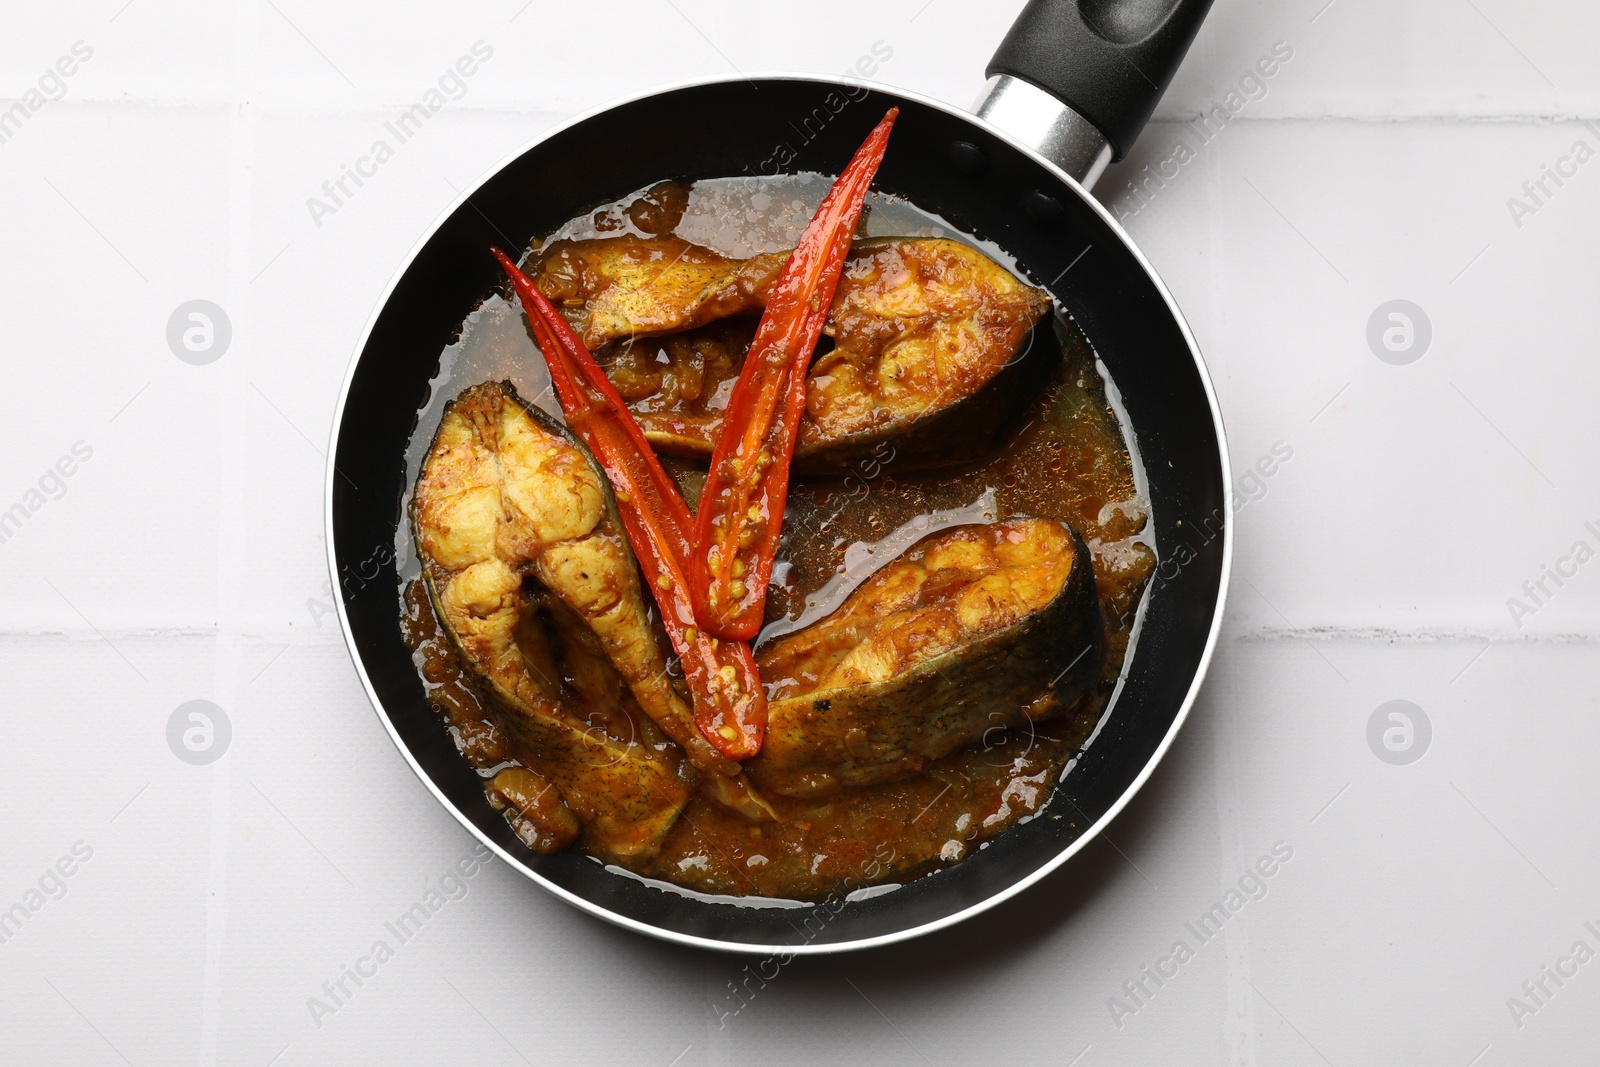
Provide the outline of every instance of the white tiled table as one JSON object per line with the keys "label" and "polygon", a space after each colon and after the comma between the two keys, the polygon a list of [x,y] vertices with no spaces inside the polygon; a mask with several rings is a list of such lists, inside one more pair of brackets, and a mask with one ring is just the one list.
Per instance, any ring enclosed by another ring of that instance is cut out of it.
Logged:
{"label": "white tiled table", "polygon": [[[663,81],[738,69],[844,71],[881,41],[884,81],[966,103],[1018,3],[828,0],[784,16],[731,0],[333,4],[288,0],[96,0],[0,13],[5,108],[78,47],[83,59],[0,144],[0,322],[7,338],[0,505],[42,503],[0,546],[0,659],[8,685],[0,759],[0,909],[40,888],[37,911],[0,946],[0,1061],[8,1063],[869,1063],[1284,1064],[1589,1064],[1600,1036],[1600,959],[1561,964],[1578,940],[1600,952],[1596,688],[1600,562],[1587,562],[1536,605],[1521,589],[1583,541],[1599,550],[1600,346],[1596,339],[1600,159],[1584,162],[1529,215],[1507,205],[1581,141],[1600,151],[1597,11],[1576,1],[1221,0],[1137,152],[1100,184],[1185,307],[1215,377],[1239,472],[1281,443],[1293,454],[1242,509],[1229,619],[1203,697],[1165,764],[1107,836],[1023,898],[952,931],[890,950],[792,964],[719,1027],[740,962],[651,943],[578,915],[495,863],[332,1014],[315,1020],[306,1005],[474,845],[406,770],[370,711],[325,604],[321,458],[339,382],[368,313],[404,253],[458,190],[518,144],[572,112]],[[314,220],[305,203],[480,39],[493,53],[452,101],[333,214]],[[1281,40],[1294,56],[1136,215],[1125,184],[1173,153],[1177,138]],[[1278,841],[1294,854],[1220,933],[1136,1002],[1125,992]],[[206,767],[179,762],[165,741],[168,716],[189,699],[214,700],[233,724],[228,754]],[[174,307],[201,297],[227,310],[232,347],[207,367],[175,360],[164,337]],[[1394,298],[1419,304],[1432,324],[1431,348],[1409,366],[1380,362],[1365,341],[1368,316]],[[1425,758],[1393,767],[1368,749],[1367,719],[1389,699],[1414,701],[1433,724]]]}

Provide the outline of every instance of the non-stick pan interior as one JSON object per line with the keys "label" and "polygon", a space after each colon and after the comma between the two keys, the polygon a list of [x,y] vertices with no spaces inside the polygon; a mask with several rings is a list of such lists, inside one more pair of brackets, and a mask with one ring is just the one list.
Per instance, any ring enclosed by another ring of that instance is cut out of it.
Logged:
{"label": "non-stick pan interior", "polygon": [[[1065,851],[1131,788],[1172,727],[1202,666],[1219,598],[1228,497],[1212,403],[1184,332],[1138,255],[1076,191],[1033,158],[959,113],[885,92],[802,78],[696,84],[625,102],[556,133],[506,165],[438,226],[392,288],[353,370],[337,433],[331,493],[332,548],[354,653],[391,727],[424,774],[475,829],[539,876],[597,909],[672,937],[800,951],[895,936],[954,917],[1028,881]],[[875,187],[906,197],[1010,253],[1035,283],[1048,287],[1082,327],[1120,389],[1147,472],[1161,560],[1125,684],[1100,733],[1041,815],[1015,827],[968,861],[890,893],[803,909],[738,907],[654,888],[576,854],[542,857],[525,848],[485,799],[481,785],[428,705],[399,628],[398,581],[392,561],[370,578],[372,560],[391,560],[404,492],[404,454],[441,351],[471,307],[502,279],[487,250],[492,243],[518,248],[594,203],[614,199],[658,180],[806,170],[836,173],[874,122],[893,104],[903,109]]]}

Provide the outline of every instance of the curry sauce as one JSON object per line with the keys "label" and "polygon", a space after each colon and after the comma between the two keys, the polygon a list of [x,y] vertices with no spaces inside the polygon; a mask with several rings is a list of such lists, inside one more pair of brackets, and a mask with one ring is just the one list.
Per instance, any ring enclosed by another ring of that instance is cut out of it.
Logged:
{"label": "curry sauce", "polygon": [[[1120,676],[1145,584],[1155,565],[1137,457],[1127,447],[1122,419],[1087,341],[1070,320],[1056,312],[1028,335],[1042,368],[1037,385],[980,445],[967,445],[936,468],[899,454],[890,435],[830,474],[799,473],[791,485],[764,629],[755,647],[772,700],[800,680],[767,676],[782,660],[771,653],[785,638],[832,614],[877,573],[944,531],[1013,520],[1063,523],[1080,535],[1105,631],[1099,673],[1047,717],[998,716],[979,741],[951,754],[908,764],[894,780],[832,786],[811,796],[764,791],[775,820],[754,822],[697,788],[654,852],[620,856],[579,836],[576,847],[632,873],[683,889],[721,895],[809,899],[910,879],[966,858],[1018,821],[1040,812],[1071,760],[1091,738]],[[546,245],[621,233],[649,239],[679,237],[731,259],[777,254],[793,243],[828,182],[819,175],[728,180],[664,187],[606,206],[551,235]],[[402,628],[430,701],[463,754],[530,847],[549,849],[569,824],[542,818],[549,799],[533,795],[503,709],[480,688],[434,615],[409,527],[401,527],[397,547],[402,566]],[[474,383],[505,378],[527,399],[560,419],[541,357],[515,304],[493,295],[474,310],[442,355],[432,397],[420,413],[407,461],[413,483],[452,397]],[[681,362],[633,359],[627,368],[609,368],[624,393],[645,401],[667,389],[693,393],[694,338],[679,343]],[[872,193],[861,236],[970,240],[897,199]],[[714,334],[698,355],[720,383],[735,373],[754,320],[726,319],[694,327]],[[683,457],[666,463],[692,508],[704,477],[703,461]],[[693,397],[709,422],[719,413],[702,379]]]}

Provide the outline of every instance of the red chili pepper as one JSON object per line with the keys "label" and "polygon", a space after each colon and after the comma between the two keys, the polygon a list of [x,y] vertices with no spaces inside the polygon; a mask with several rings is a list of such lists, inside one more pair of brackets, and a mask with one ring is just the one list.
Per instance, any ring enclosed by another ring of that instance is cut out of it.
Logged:
{"label": "red chili pepper", "polygon": [[695,531],[695,608],[702,627],[725,638],[751,640],[759,633],[786,503],[790,466],[806,398],[806,372],[822,331],[869,186],[883,158],[898,108],[893,108],[873,130],[828,193],[778,277],[730,398],[700,500]]}
{"label": "red chili pepper", "polygon": [[528,313],[570,429],[587,445],[609,478],[629,540],[660,609],[670,641],[681,662],[690,689],[696,726],[707,741],[726,757],[740,761],[756,754],[762,745],[767,715],[765,695],[748,643],[722,640],[696,627],[690,581],[691,516],[676,487],[608,378],[564,319],[509,257],[497,248],[491,250],[509,276]]}

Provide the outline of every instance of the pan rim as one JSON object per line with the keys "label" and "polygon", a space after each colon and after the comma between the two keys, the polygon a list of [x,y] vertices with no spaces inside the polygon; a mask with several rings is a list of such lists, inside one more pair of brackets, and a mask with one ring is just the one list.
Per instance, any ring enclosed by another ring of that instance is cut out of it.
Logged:
{"label": "pan rim", "polygon": [[[949,928],[1001,904],[1043,880],[1095,839],[1140,791],[1168,751],[1192,709],[1207,674],[1219,638],[1230,585],[1235,525],[1225,518],[1217,598],[1207,637],[1191,683],[1168,729],[1144,766],[1103,815],[1057,854],[1014,883],[948,916],[891,933],[828,944],[775,945],[726,941],[665,929],[616,913],[550,881],[499,846],[444,794],[416,759],[391,720],[368,675],[353,636],[342,594],[333,597],[344,643],[372,709],[404,760],[434,797],[469,833],[508,865],[571,907],[614,925],[651,938],[700,949],[743,955],[828,955],[891,945]],[[338,443],[353,380],[378,319],[422,250],[451,216],[479,190],[512,163],[545,142],[604,113],[641,100],[676,91],[738,82],[793,81],[836,87],[864,87],[905,99],[972,123],[1035,160],[1096,213],[1149,277],[1186,343],[1206,397],[1217,442],[1223,486],[1233,484],[1222,415],[1211,377],[1190,326],[1161,276],[1113,215],[1080,183],[1028,145],[968,111],[922,93],[885,83],[832,75],[777,71],[708,76],[670,82],[603,102],[554,125],[506,154],[458,194],[411,247],[376,301],[349,360],[334,412],[325,467],[324,530],[330,574],[336,592],[340,584],[334,525],[334,483]]]}

